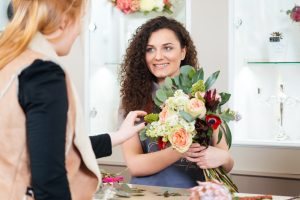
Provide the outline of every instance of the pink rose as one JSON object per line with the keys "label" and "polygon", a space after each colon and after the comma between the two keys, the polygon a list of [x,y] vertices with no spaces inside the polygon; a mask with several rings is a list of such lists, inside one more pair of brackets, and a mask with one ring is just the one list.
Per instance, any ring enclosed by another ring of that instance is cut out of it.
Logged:
{"label": "pink rose", "polygon": [[178,152],[183,153],[187,151],[191,145],[192,143],[192,135],[187,132],[186,131],[184,128],[181,128],[176,131],[172,133],[168,136],[168,140],[169,140],[173,148],[175,148]]}
{"label": "pink rose", "polygon": [[291,19],[295,21],[296,22],[300,22],[300,6],[295,6],[292,10],[290,15]]}
{"label": "pink rose", "polygon": [[117,0],[116,3],[117,8],[118,8],[123,12],[126,14],[132,13],[133,11],[131,8],[131,4],[132,0]]}
{"label": "pink rose", "polygon": [[204,102],[196,98],[192,98],[188,104],[187,104],[186,108],[186,112],[190,114],[194,117],[198,116],[199,114],[199,118],[205,117],[204,116],[206,113],[206,108]]}

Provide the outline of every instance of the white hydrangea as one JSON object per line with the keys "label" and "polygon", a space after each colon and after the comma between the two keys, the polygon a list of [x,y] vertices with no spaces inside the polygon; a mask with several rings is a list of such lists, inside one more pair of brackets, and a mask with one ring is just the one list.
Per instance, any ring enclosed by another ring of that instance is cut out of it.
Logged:
{"label": "white hydrangea", "polygon": [[164,7],[164,1],[162,0],[154,0],[155,2],[155,8],[158,10],[156,11],[162,12]]}
{"label": "white hydrangea", "polygon": [[166,105],[168,106],[170,110],[177,111],[184,110],[184,109],[189,102],[189,96],[185,94],[182,90],[176,90],[173,97],[169,97],[166,101]]}

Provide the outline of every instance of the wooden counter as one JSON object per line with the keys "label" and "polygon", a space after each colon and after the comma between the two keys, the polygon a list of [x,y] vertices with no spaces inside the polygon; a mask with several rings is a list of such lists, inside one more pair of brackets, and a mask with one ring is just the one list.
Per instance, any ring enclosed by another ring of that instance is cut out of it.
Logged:
{"label": "wooden counter", "polygon": [[[110,200],[120,200],[124,199],[137,200],[169,200],[167,199],[174,200],[187,200],[191,192],[187,189],[172,188],[162,187],[153,186],[137,185],[129,185],[133,188],[133,193],[125,193],[123,198],[121,192],[121,196],[117,196]],[[278,196],[273,196],[273,200],[286,200],[291,198],[292,197]],[[108,199],[104,197],[103,194],[96,194],[94,200],[105,200]],[[249,194],[237,193],[236,196],[241,197],[254,196],[258,196],[260,195],[254,194]],[[129,194],[129,196],[125,196]]]}

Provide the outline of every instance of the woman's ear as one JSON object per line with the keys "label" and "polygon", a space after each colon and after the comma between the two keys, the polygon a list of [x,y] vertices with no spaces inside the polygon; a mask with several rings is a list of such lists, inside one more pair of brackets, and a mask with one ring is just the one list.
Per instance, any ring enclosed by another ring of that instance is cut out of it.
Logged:
{"label": "woman's ear", "polygon": [[181,60],[184,60],[186,55],[186,47],[185,47],[181,49]]}
{"label": "woman's ear", "polygon": [[63,36],[64,32],[67,27],[68,23],[67,17],[65,16],[64,16],[61,21],[60,25],[59,25],[58,29],[50,34],[46,35],[46,37],[49,41],[53,41],[53,42],[57,40],[58,39],[59,39]]}

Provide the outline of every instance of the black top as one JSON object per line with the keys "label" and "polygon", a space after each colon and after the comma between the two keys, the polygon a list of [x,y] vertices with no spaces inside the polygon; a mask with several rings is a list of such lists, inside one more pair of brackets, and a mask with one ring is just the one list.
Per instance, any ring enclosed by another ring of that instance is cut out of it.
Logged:
{"label": "black top", "polygon": [[[32,179],[32,185],[36,200],[67,200],[71,198],[65,165],[65,145],[68,102],[67,90],[64,72],[60,66],[50,61],[35,60],[30,66],[23,70],[19,77],[19,100],[20,104],[23,109],[26,116],[26,127],[30,164]],[[94,152],[97,158],[111,155],[112,151],[111,139],[107,133],[102,135],[94,136],[90,137]]]}

